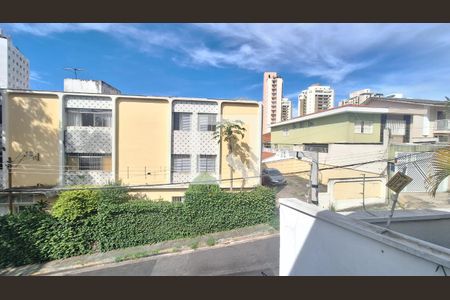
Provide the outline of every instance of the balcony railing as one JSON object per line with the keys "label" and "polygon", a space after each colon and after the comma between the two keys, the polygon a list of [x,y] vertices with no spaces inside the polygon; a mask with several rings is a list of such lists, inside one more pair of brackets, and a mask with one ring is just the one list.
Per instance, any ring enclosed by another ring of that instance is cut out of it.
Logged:
{"label": "balcony railing", "polygon": [[445,131],[450,131],[450,120],[448,119],[442,119],[440,120],[436,120],[436,130]]}

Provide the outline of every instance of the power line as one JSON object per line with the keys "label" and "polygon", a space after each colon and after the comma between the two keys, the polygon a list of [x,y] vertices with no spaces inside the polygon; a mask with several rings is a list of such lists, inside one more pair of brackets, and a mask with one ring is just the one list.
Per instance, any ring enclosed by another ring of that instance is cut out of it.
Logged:
{"label": "power line", "polygon": [[[131,189],[135,189],[153,187],[166,187],[183,185],[187,185],[193,183],[216,183],[229,181],[253,179],[259,178],[263,175],[258,175],[256,176],[252,176],[235,178],[200,181],[193,182],[191,181],[175,183],[150,184],[138,185],[112,186],[91,187],[77,188],[62,188],[40,189],[21,189],[20,192],[37,192],[35,191],[44,192],[67,191],[78,190],[100,190],[120,188]],[[319,169],[319,171],[324,171],[329,170],[349,167],[363,165],[376,162],[383,162],[396,161],[394,160],[415,155],[413,154],[410,154],[394,159],[382,159],[344,165],[339,166],[335,166]],[[309,173],[311,170],[304,170],[302,171],[293,172],[285,173],[281,173],[284,175],[292,175],[296,174]],[[2,190],[7,192],[7,189]]]}

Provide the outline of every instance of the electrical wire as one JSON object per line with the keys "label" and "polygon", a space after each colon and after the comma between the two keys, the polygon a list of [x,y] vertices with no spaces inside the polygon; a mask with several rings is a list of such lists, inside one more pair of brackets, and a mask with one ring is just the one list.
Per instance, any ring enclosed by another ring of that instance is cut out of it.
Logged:
{"label": "electrical wire", "polygon": [[[142,189],[150,187],[164,187],[186,185],[193,183],[192,181],[185,181],[187,182],[171,183],[152,184],[134,185],[128,185],[116,187],[112,186],[91,187],[77,188],[63,188],[31,189],[21,189],[20,192],[34,192],[38,191],[43,192],[67,191],[72,190],[98,190],[119,188],[134,189]],[[374,160],[365,162],[349,164],[340,166],[333,166],[325,168],[319,169],[319,171],[323,171],[354,166],[358,166],[371,163],[378,162],[388,162],[396,159],[381,159],[379,160]],[[261,178],[262,175],[255,176],[242,177],[230,179],[219,179],[213,181],[217,183],[229,181],[245,180],[252,179]],[[290,175],[306,173],[310,172],[310,170],[303,170],[301,171],[292,172],[286,173],[281,173],[284,175]],[[209,180],[205,181],[200,181],[194,182],[197,183],[210,183],[214,180]],[[410,154],[397,158],[409,157],[412,155]],[[9,191],[7,188],[2,191]]]}

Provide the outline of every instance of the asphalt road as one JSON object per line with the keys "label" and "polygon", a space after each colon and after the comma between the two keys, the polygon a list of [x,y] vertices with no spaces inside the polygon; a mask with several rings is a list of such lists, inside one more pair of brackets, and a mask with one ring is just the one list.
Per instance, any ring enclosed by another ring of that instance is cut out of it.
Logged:
{"label": "asphalt road", "polygon": [[272,235],[272,236],[256,240],[224,246],[218,246],[199,249],[185,253],[176,253],[156,256],[135,260],[82,269],[59,275],[80,276],[278,276],[279,264],[279,235]]}

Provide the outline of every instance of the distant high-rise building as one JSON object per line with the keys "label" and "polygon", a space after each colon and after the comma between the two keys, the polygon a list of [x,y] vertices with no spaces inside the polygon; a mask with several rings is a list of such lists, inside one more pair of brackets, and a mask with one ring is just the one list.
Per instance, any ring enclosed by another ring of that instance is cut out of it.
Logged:
{"label": "distant high-rise building", "polygon": [[291,119],[292,117],[292,102],[287,98],[282,98],[281,107],[281,121],[286,121]]}
{"label": "distant high-rise building", "polygon": [[329,86],[323,86],[319,84],[314,84],[307,88],[309,89],[304,90],[299,94],[298,99],[298,116],[301,116],[314,113],[320,111],[326,110],[334,107],[334,90]]}
{"label": "distant high-rise building", "polygon": [[263,133],[267,133],[270,132],[270,124],[281,122],[281,118],[283,87],[283,79],[278,76],[276,72],[264,72],[263,91]]}
{"label": "distant high-rise building", "polygon": [[0,30],[0,88],[21,89],[29,89],[29,62],[27,58],[22,54],[18,48],[14,46],[11,38],[7,36]]}
{"label": "distant high-rise building", "polygon": [[355,105],[359,105],[364,104],[365,101],[369,98],[375,95],[370,89],[361,89],[363,90],[354,91],[349,94],[349,98],[341,101],[339,102],[339,106],[348,105],[350,104]]}

